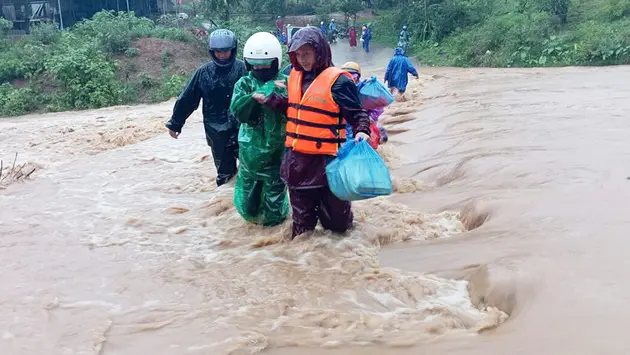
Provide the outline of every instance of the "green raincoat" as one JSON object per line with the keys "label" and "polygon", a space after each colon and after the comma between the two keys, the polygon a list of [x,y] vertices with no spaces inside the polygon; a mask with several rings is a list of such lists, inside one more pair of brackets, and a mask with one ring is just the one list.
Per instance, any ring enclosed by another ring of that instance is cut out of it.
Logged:
{"label": "green raincoat", "polygon": [[250,73],[246,76],[242,77],[235,85],[231,101],[230,110],[241,124],[238,137],[239,149],[239,165],[235,187],[234,203],[238,212],[245,220],[267,226],[277,225],[284,221],[289,211],[287,188],[280,176],[280,167],[284,153],[286,115],[276,112],[265,106],[260,104],[252,98],[253,94],[260,93],[267,96],[274,92],[287,98],[287,91],[276,87],[274,81],[288,79],[284,74],[278,74],[275,79],[267,82],[261,82]]}

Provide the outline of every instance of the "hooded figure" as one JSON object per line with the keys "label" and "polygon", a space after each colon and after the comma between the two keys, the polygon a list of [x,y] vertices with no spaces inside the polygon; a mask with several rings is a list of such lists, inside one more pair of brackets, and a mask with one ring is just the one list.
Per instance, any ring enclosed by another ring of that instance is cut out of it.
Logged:
{"label": "hooded figure", "polygon": [[346,122],[351,124],[357,140],[368,140],[370,132],[370,120],[367,113],[361,106],[358,90],[348,73],[333,66],[330,46],[322,32],[313,26],[299,29],[291,39],[288,53],[293,67],[288,82],[288,98],[273,93],[261,101],[277,110],[287,113],[288,118],[285,144],[287,148],[281,167],[281,176],[288,185],[293,218],[292,237],[314,230],[319,220],[324,228],[339,233],[343,233],[352,227],[353,219],[350,202],[340,200],[329,189],[324,167],[336,156],[337,149],[346,141]]}
{"label": "hooded figure", "polygon": [[409,59],[405,56],[402,48],[399,47],[395,49],[395,54],[388,64],[385,75],[384,80],[387,83],[390,90],[396,89],[401,93],[405,93],[408,82],[408,72],[417,78],[420,77],[419,76],[415,68]]}
{"label": "hooded figure", "polygon": [[229,112],[229,107],[234,85],[247,72],[244,63],[236,59],[237,49],[237,39],[233,32],[225,29],[220,29],[212,32],[209,37],[209,50],[212,60],[208,63],[198,68],[176,101],[171,119],[165,124],[173,138],[178,138],[187,119],[198,107],[201,99],[203,99],[202,113],[207,143],[211,148],[217,175],[216,181],[218,186],[223,185],[235,175],[237,168],[238,146],[237,139],[239,123]]}
{"label": "hooded figure", "polygon": [[238,138],[239,146],[239,168],[236,180],[234,199],[235,206],[240,215],[248,221],[268,226],[276,225],[283,222],[289,211],[289,207],[285,184],[280,177],[280,167],[284,151],[284,144],[286,121],[286,114],[274,111],[268,107],[257,102],[255,98],[256,94],[266,96],[272,93],[283,96],[287,95],[286,88],[277,86],[275,80],[286,82],[287,77],[279,72],[282,61],[282,47],[276,38],[268,32],[258,32],[250,37],[244,46],[243,55],[249,74],[238,81],[235,86],[230,107],[230,110],[241,124]]}
{"label": "hooded figure", "polygon": [[328,28],[325,26],[324,21],[321,21],[320,24],[320,29],[326,36],[328,33]]}
{"label": "hooded figure", "polygon": [[406,25],[402,26],[402,30],[399,35],[398,47],[402,48],[405,53],[405,55],[407,51],[410,44],[410,36]]}
{"label": "hooded figure", "polygon": [[351,48],[353,48],[357,46],[357,34],[356,30],[353,25],[352,28],[351,26],[348,33],[349,39],[349,43]]}
{"label": "hooded figure", "polygon": [[362,27],[362,34],[361,39],[363,47],[366,53],[369,53],[369,43],[371,39],[371,31],[369,27],[368,26],[364,24]]}

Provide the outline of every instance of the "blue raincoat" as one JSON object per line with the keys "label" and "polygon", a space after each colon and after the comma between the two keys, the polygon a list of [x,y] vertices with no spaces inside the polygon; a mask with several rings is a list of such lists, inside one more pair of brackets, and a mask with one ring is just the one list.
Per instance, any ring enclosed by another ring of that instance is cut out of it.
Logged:
{"label": "blue raincoat", "polygon": [[388,64],[385,75],[384,81],[388,83],[388,88],[397,88],[401,93],[405,92],[408,82],[408,73],[409,73],[418,78],[418,74],[415,68],[409,59],[404,54],[404,50],[399,47],[395,49],[395,54]]}
{"label": "blue raincoat", "polygon": [[371,39],[371,30],[372,29],[368,28],[363,32],[362,36],[363,42],[362,46],[366,53],[369,53],[369,43]]}

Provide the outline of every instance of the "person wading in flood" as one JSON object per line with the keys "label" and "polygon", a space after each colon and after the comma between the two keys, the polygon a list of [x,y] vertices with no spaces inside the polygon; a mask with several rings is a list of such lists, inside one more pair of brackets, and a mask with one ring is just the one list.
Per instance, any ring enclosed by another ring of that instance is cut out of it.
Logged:
{"label": "person wading in flood", "polygon": [[384,82],[387,83],[391,93],[403,95],[405,93],[408,82],[408,74],[412,75],[418,79],[419,77],[418,73],[408,57],[406,57],[402,48],[399,47],[395,49],[395,53],[388,64],[384,78]]}
{"label": "person wading in flood", "polygon": [[350,202],[340,200],[330,190],[325,173],[325,167],[336,155],[339,148],[346,140],[346,121],[352,125],[356,140],[369,140],[370,128],[370,120],[367,113],[361,106],[358,91],[349,73],[333,66],[330,45],[321,31],[316,26],[299,29],[291,39],[288,52],[293,67],[288,80],[288,99],[275,93],[258,97],[258,101],[288,115],[285,145],[287,149],[281,167],[281,176],[288,186],[293,219],[292,238],[314,230],[319,220],[324,228],[339,233],[343,233],[353,226],[353,216]]}
{"label": "person wading in flood", "polygon": [[286,96],[286,88],[275,86],[275,80],[286,81],[286,76],[278,72],[282,63],[282,48],[280,42],[268,32],[258,32],[250,37],[244,45],[243,55],[249,74],[238,81],[235,86],[230,109],[241,123],[239,137],[239,169],[236,180],[234,198],[234,203],[238,212],[245,220],[265,226],[272,226],[283,222],[290,211],[286,192],[287,188],[280,176],[280,167],[285,149],[283,144],[285,136],[286,115],[257,102],[256,97],[273,92]]}
{"label": "person wading in flood", "polygon": [[241,77],[247,74],[244,62],[236,59],[237,51],[237,39],[232,31],[225,29],[219,29],[212,32],[209,37],[209,50],[212,60],[198,69],[193,75],[188,84],[176,101],[171,119],[166,123],[170,136],[177,140],[187,119],[198,107],[201,99],[203,99],[203,120],[207,144],[211,147],[214,162],[217,172],[216,182],[219,187],[229,181],[236,173],[237,168],[238,146],[237,138],[239,127],[239,123],[229,111],[230,102],[235,84]]}

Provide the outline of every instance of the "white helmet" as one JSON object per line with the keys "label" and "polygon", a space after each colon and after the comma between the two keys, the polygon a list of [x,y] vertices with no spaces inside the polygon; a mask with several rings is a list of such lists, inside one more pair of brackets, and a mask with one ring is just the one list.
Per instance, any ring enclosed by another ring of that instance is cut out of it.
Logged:
{"label": "white helmet", "polygon": [[268,32],[259,32],[252,35],[245,43],[243,51],[243,56],[246,63],[253,66],[257,60],[263,60],[278,59],[278,68],[281,68],[282,62],[282,47],[279,41],[275,36]]}

